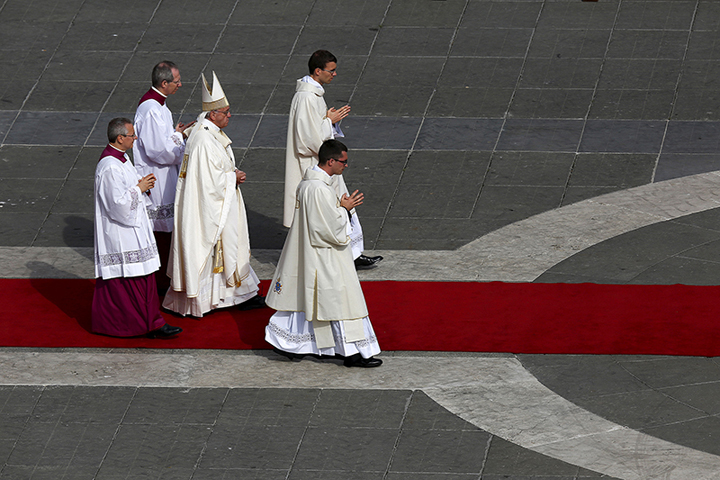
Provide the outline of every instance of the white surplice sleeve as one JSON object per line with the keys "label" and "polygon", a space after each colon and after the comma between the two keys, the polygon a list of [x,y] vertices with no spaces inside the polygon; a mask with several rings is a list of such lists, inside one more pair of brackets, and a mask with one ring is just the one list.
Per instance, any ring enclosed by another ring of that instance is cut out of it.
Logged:
{"label": "white surplice sleeve", "polygon": [[146,215],[143,194],[137,185],[128,186],[127,174],[118,166],[112,165],[100,173],[98,179],[98,195],[106,216],[113,221],[129,227],[141,227],[140,215]]}
{"label": "white surplice sleeve", "polygon": [[[161,165],[179,165],[182,161],[184,149],[184,142],[181,133],[174,131],[172,124],[168,125],[160,110],[156,109],[148,110],[146,120],[142,125],[141,141],[146,154],[146,161],[152,162]],[[172,133],[168,136],[169,129]]]}

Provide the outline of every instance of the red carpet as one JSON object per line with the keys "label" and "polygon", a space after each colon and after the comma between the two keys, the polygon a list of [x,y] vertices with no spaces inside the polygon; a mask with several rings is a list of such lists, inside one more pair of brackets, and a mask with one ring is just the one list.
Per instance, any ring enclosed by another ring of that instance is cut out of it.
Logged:
{"label": "red carpet", "polygon": [[[363,287],[374,327],[383,350],[451,351],[588,354],[658,354],[720,356],[720,286],[641,286],[578,284],[395,282],[364,282]],[[23,280],[0,279],[0,298],[4,307],[0,324],[0,346],[49,347],[76,347],[252,349],[269,348],[263,339],[265,326],[273,311],[266,309],[244,312],[229,310],[217,311],[199,320],[165,315],[168,323],[183,327],[184,333],[172,340],[122,339],[94,335],[89,332],[91,303],[94,281],[41,279]]]}

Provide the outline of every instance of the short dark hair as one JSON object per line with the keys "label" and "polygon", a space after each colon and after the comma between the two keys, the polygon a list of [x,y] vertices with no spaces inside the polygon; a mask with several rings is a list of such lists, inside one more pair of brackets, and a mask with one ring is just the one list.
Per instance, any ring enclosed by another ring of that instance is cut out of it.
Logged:
{"label": "short dark hair", "polygon": [[132,125],[133,122],[130,119],[122,117],[118,117],[111,120],[108,125],[107,134],[109,142],[112,143],[116,142],[118,135],[127,135],[128,130],[126,125]]}
{"label": "short dark hair", "polygon": [[310,75],[314,74],[314,73],[317,68],[324,69],[327,64],[331,62],[337,63],[337,58],[330,52],[326,50],[318,50],[312,54],[308,62],[309,71]]}
{"label": "short dark hair", "polygon": [[326,165],[330,158],[337,160],[341,157],[343,152],[348,152],[347,147],[343,143],[335,139],[325,140],[321,146],[318,153],[319,162],[317,163],[320,165]]}
{"label": "short dark hair", "polygon": [[163,81],[171,82],[174,80],[174,76],[172,70],[175,69],[179,71],[178,67],[173,62],[169,61],[162,61],[156,65],[153,69],[152,74],[152,85],[156,88],[160,88]]}

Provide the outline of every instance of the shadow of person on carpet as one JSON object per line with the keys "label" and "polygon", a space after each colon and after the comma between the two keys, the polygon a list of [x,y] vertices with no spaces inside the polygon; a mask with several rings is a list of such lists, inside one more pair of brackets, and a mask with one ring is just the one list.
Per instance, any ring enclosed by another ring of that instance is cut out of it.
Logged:
{"label": "shadow of person on carpet", "polygon": [[[39,261],[32,261],[25,264],[31,272],[30,285],[49,301],[59,308],[67,316],[75,320],[82,328],[91,334],[91,308],[94,289],[94,282],[60,270],[45,262]],[[57,280],[64,279],[64,281]]]}
{"label": "shadow of person on carpet", "polygon": [[269,308],[256,309],[258,310],[241,311],[236,310],[232,312],[232,319],[236,326],[241,343],[251,349],[268,349],[271,347],[264,341],[265,328],[274,311]]}

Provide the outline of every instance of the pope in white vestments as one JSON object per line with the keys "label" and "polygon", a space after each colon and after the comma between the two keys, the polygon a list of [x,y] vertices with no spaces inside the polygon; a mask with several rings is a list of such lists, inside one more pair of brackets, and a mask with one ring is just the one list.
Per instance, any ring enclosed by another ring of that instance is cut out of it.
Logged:
{"label": "pope in white vestments", "polygon": [[351,367],[375,367],[381,364],[381,360],[373,358],[380,350],[368,313],[350,249],[350,210],[362,202],[362,195],[356,192],[350,196],[344,195],[339,201],[332,183],[332,177],[341,173],[347,165],[347,148],[335,139],[324,143],[320,150],[320,165],[307,169],[297,191],[297,208],[267,298],[267,305],[279,311],[271,318],[266,330],[266,340],[281,354],[294,359],[309,354],[345,357],[345,365]]}
{"label": "pope in white vestments", "polygon": [[236,169],[230,140],[220,128],[227,125],[230,115],[229,106],[215,74],[212,91],[203,77],[203,110],[188,139],[176,189],[175,204],[175,221],[168,272],[171,278],[171,287],[165,297],[163,307],[181,314],[199,317],[213,309],[242,304],[243,309],[264,307],[264,297],[258,296],[259,280],[250,265],[249,236],[244,202],[238,184],[245,180],[245,174]]}

